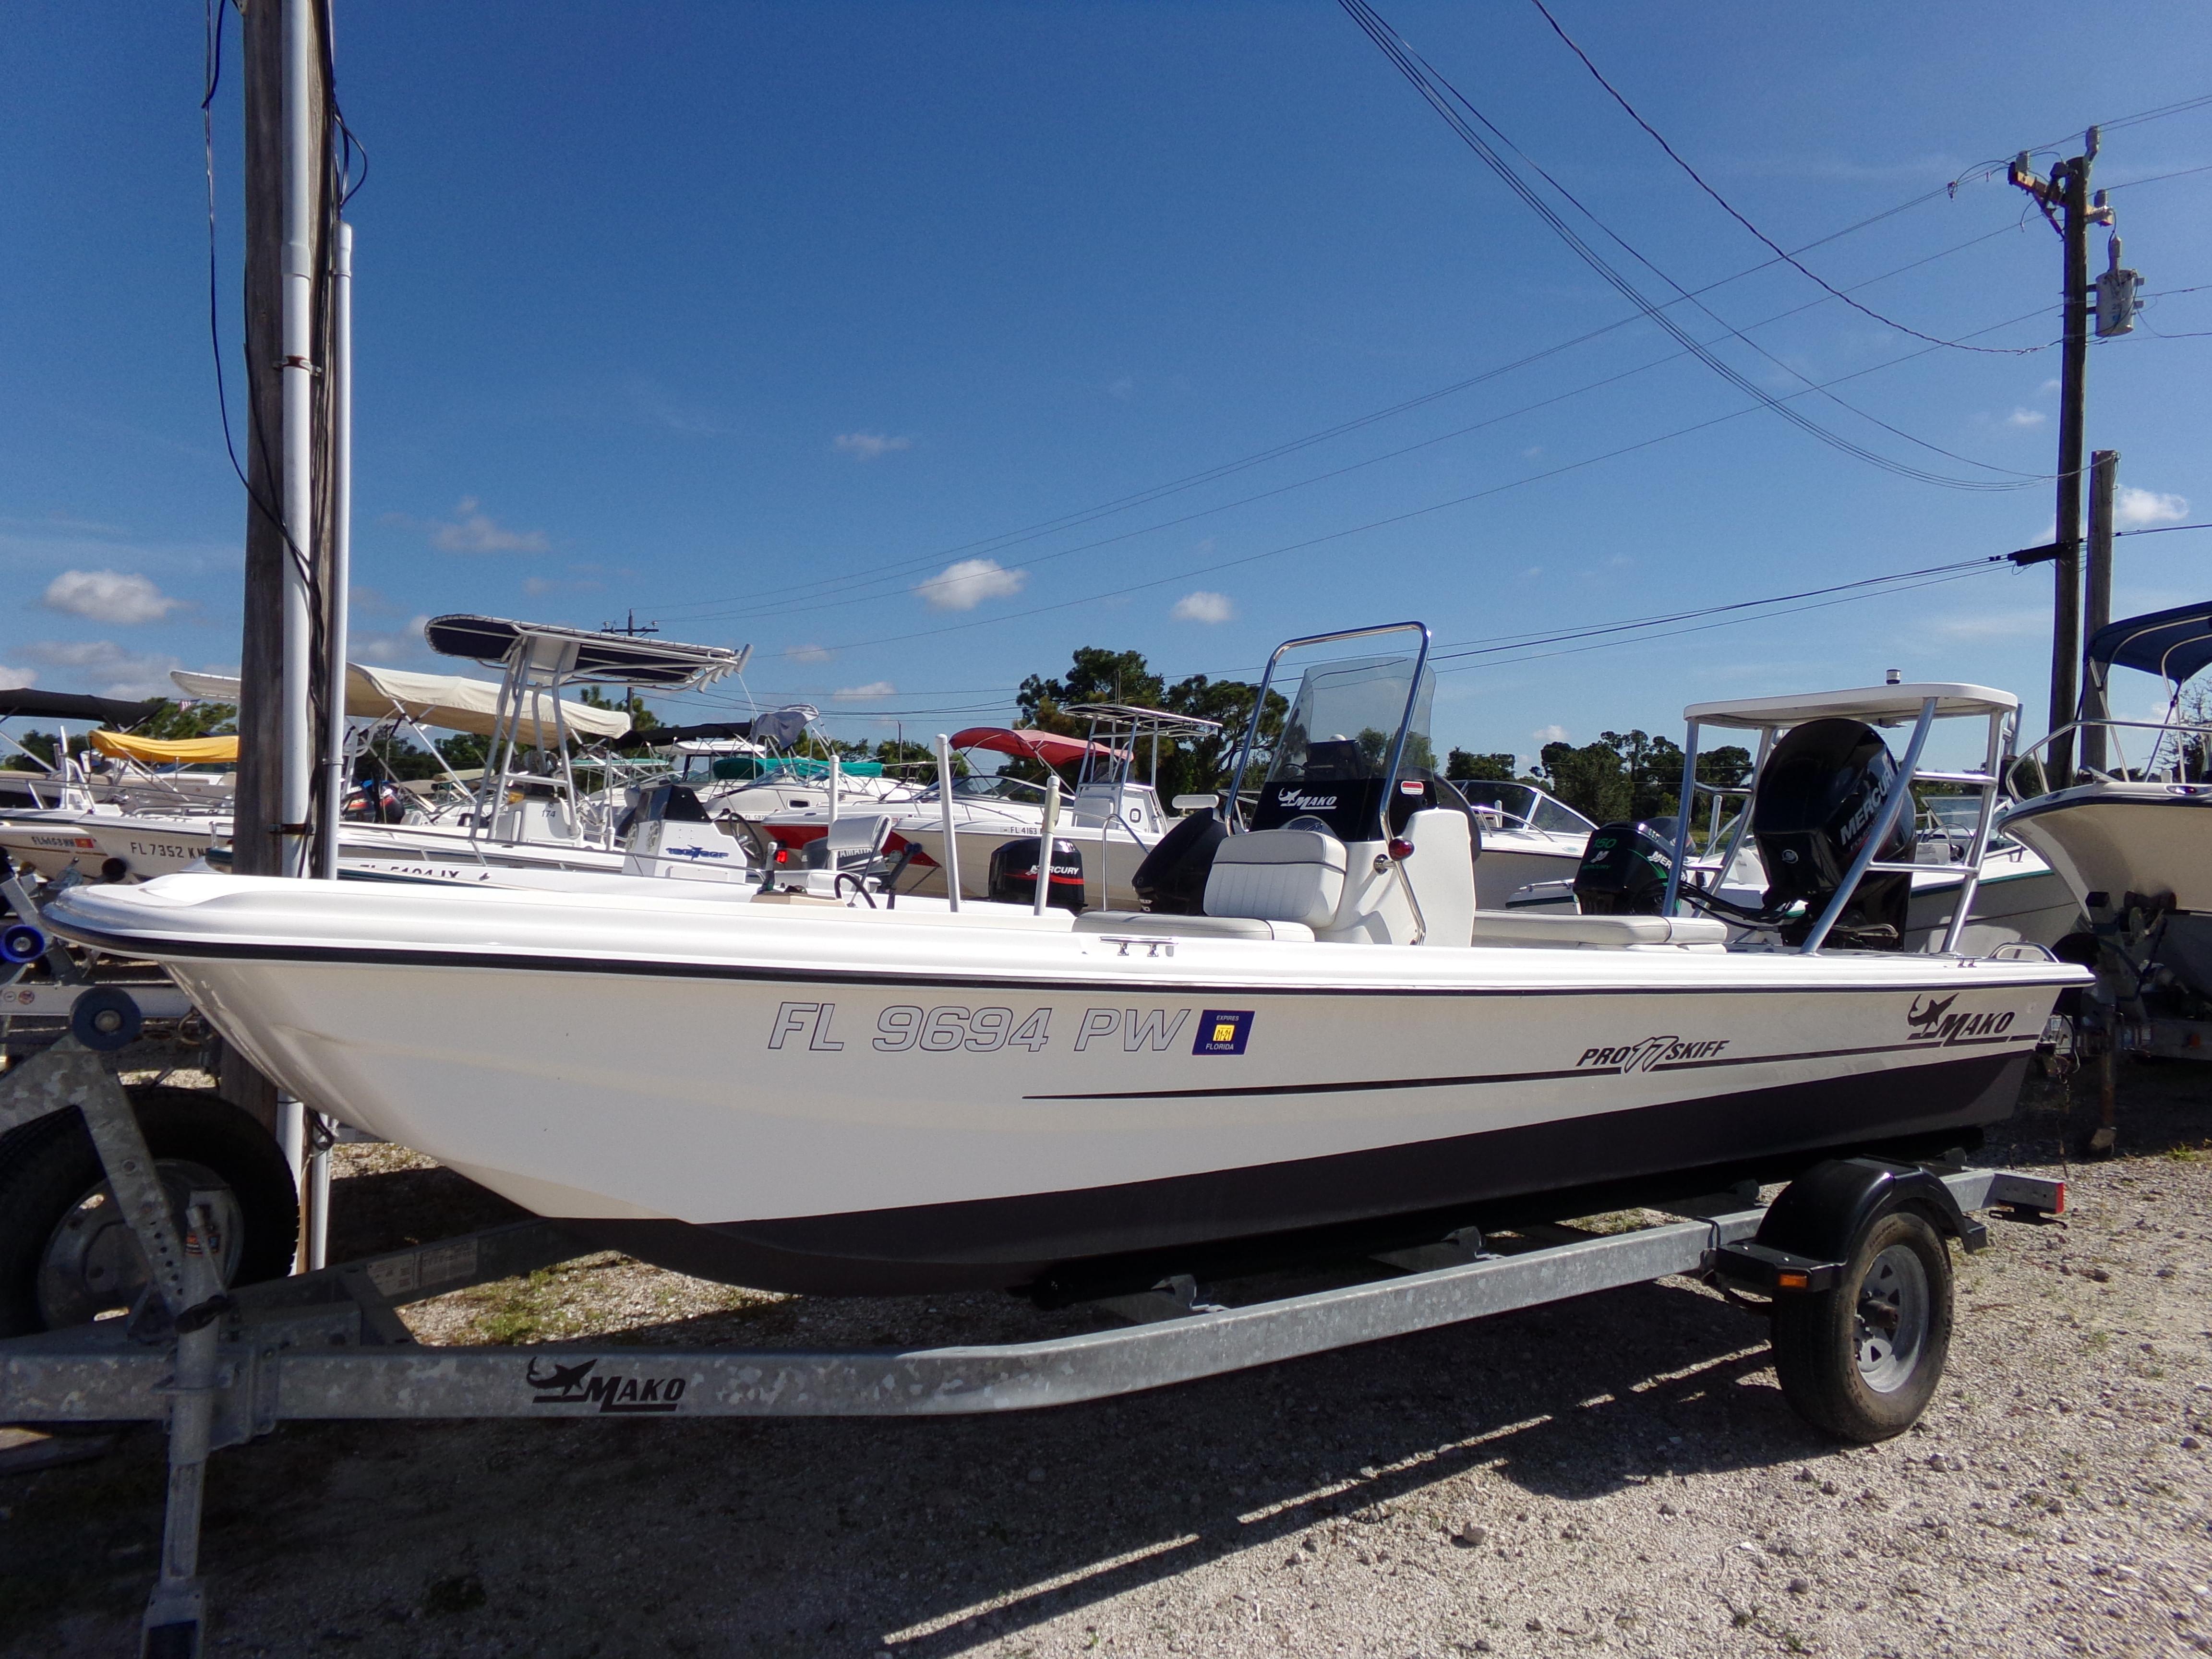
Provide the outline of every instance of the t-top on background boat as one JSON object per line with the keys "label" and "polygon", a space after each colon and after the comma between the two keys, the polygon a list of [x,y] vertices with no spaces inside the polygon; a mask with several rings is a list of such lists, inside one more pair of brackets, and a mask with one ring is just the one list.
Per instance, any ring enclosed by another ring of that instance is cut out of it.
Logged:
{"label": "t-top on background boat", "polygon": [[[1293,641],[1276,651],[1262,684],[1302,672],[1283,733],[1265,755],[1248,732],[1237,772],[1263,780],[1212,845],[1199,903],[1183,913],[722,905],[657,882],[622,896],[192,877],[64,894],[48,917],[69,938],[161,963],[231,1042],[318,1110],[421,1151],[585,1236],[679,1269],[764,1287],[842,1293],[1151,1282],[1224,1251],[1285,1250],[1316,1237],[1420,1241],[1527,1194],[1708,1190],[1722,1177],[1783,1176],[1840,1151],[1957,1147],[2008,1112],[2057,993],[2088,975],[2043,957],[1991,960],[1829,950],[1728,952],[1719,921],[1661,916],[1511,916],[1475,911],[1468,817],[1409,772],[1427,748],[1428,630],[1409,623]],[[1817,898],[1840,910],[1867,872],[1856,869]]]}
{"label": "t-top on background boat", "polygon": [[[2184,712],[2184,686],[2212,662],[2212,603],[2198,603],[2115,622],[2097,631],[2088,645],[2085,708],[2109,709],[2111,671],[2116,665],[2156,676],[2167,684],[2166,707],[2160,719],[2139,722],[2088,714],[2028,749],[2014,776],[2033,773],[2039,792],[2009,808],[2002,820],[2006,831],[2039,853],[2065,882],[2091,923],[2080,955],[2100,963],[2101,996],[2120,1021],[2128,1047],[2179,1058],[2212,1059],[2212,725]],[[2045,763],[2053,745],[2069,739],[2080,746],[2079,777],[2052,789]]]}

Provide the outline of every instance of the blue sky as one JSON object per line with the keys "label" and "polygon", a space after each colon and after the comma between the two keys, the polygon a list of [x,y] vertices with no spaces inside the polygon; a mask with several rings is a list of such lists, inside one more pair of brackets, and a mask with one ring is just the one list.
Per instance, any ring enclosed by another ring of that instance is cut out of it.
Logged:
{"label": "blue sky", "polygon": [[[2057,355],[1917,351],[1922,343],[1771,265],[1678,309],[1734,366],[1778,393],[1857,375],[1799,408],[1880,454],[2007,490],[1940,489],[1876,470],[1762,410],[1631,310],[1478,163],[1333,4],[437,6],[339,4],[339,88],[374,163],[357,224],[356,633],[366,658],[428,666],[414,619],[466,609],[594,625],[634,607],[672,636],[756,646],[750,695],[817,702],[846,735],[950,729],[1004,713],[1012,685],[1085,644],[1139,648],[1168,673],[1250,672],[1285,635],[1414,615],[1451,644],[1796,591],[2021,546],[2049,533]],[[0,553],[18,599],[0,623],[0,665],[52,689],[154,690],[169,667],[235,664],[244,501],[223,453],[209,349],[200,10],[179,5],[20,9],[5,40],[7,206],[0,222]],[[1762,229],[1794,248],[1923,195],[1975,165],[2212,89],[2212,39],[2189,3],[2108,7],[2091,51],[2062,49],[2077,7],[1951,5],[1622,7],[1561,0],[1557,15],[1649,120]],[[2048,574],[2008,571],[1747,625],[1501,663],[1458,659],[1437,703],[1443,742],[1529,754],[1547,735],[1676,727],[1686,701],[1875,680],[1887,667],[2045,694]],[[2153,301],[2146,329],[2092,352],[2090,441],[2121,450],[2130,526],[2212,519],[2212,153],[2211,106],[2111,132],[2097,167]],[[1527,3],[1391,3],[1383,14],[1508,135],[1667,278],[1702,289],[1768,258],[1620,112]],[[1869,306],[1924,333],[2002,348],[2054,338],[2057,240],[1998,175],[1812,248],[1804,262],[1837,284]],[[2121,543],[2122,608],[2193,600],[2212,586],[2212,532]],[[1603,336],[1324,441],[1085,523],[1006,538],[1419,398],[1627,317]],[[238,350],[236,80],[216,102],[224,349]],[[1671,290],[1612,245],[1649,294]]]}

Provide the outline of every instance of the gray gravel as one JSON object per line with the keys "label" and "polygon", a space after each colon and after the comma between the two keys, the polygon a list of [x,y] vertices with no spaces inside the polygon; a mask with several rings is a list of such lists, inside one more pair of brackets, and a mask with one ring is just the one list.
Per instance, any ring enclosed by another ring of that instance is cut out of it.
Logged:
{"label": "gray gravel", "polygon": [[[1805,1428],[1780,1401],[1757,1322],[1696,1285],[1673,1281],[1119,1401],[991,1420],[296,1425],[214,1462],[207,1532],[216,1655],[1553,1655],[1586,1648],[1654,1655],[2148,1655],[2212,1650],[2212,1072],[2174,1066],[2127,1073],[2122,1158],[2063,1170],[2053,1159],[2093,1092],[2035,1085],[1994,1156],[2073,1182],[2065,1225],[1996,1224],[1996,1248],[1961,1266],[1960,1334],[1939,1400],[1919,1430],[1875,1449],[1839,1449]],[[538,1340],[620,1331],[641,1342],[929,1340],[1036,1331],[1008,1297],[814,1304],[731,1291],[608,1257],[425,1306],[413,1316],[429,1338]],[[127,1654],[151,1571],[161,1480],[158,1437],[141,1432],[103,1460],[0,1480],[0,1652],[25,1655]],[[361,1249],[496,1219],[498,1203],[390,1148],[355,1153],[339,1188],[341,1248]]]}

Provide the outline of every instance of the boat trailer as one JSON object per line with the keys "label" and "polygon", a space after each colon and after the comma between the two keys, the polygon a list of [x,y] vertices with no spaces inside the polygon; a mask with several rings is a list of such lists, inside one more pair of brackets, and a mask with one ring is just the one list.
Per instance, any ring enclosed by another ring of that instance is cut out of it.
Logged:
{"label": "boat trailer", "polygon": [[[1824,1364],[1844,1380],[1906,1361],[1913,1302],[1883,1297],[1875,1280],[1899,1246],[1869,1255],[1903,1226],[1925,1226],[1939,1266],[1923,1278],[1917,1317],[1931,1362],[1904,1419],[1856,1437],[1881,1437],[1906,1427],[1932,1393],[1948,1339],[1950,1287],[1944,1232],[1973,1249],[1987,1241],[1972,1212],[1999,1206],[2027,1220],[2063,1211],[2063,1183],[2007,1171],[1844,1159],[1818,1165],[1766,1206],[1751,1186],[1667,1208],[1676,1220],[1608,1234],[1554,1225],[1518,1228],[1509,1242],[1463,1228],[1437,1243],[1372,1256],[1391,1276],[1235,1307],[1203,1302],[1188,1276],[1093,1304],[1127,1326],[1024,1344],[831,1352],[647,1349],[630,1346],[453,1346],[417,1344],[395,1310],[406,1304],[592,1254],[550,1220],[526,1221],[227,1291],[206,1247],[215,1195],[197,1194],[174,1215],[113,1065],[128,1016],[87,999],[67,1037],[0,1078],[0,1134],[71,1107],[82,1112],[118,1200],[150,1266],[149,1291],[129,1316],[0,1341],[0,1424],[164,1424],[169,1474],[159,1571],[141,1627],[147,1659],[198,1659],[207,1604],[198,1565],[204,1472],[211,1452],[265,1435],[286,1420],[537,1418],[927,1416],[1036,1409],[1139,1392],[1680,1274],[1716,1282],[1737,1304],[1776,1315],[1777,1364],[1793,1404],[1819,1419],[1791,1379]],[[1840,1296],[1842,1345],[1802,1335]]]}

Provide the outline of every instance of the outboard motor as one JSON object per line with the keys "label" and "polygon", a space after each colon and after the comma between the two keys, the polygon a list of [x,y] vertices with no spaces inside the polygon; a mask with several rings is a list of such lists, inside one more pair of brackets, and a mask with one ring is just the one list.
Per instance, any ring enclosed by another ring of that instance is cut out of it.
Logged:
{"label": "outboard motor", "polygon": [[[1028,906],[1034,904],[1042,837],[1025,837],[1006,842],[994,850],[990,860],[988,896],[991,902]],[[1080,914],[1085,907],[1084,865],[1080,850],[1074,841],[1054,838],[1047,890],[1047,906]]]}
{"label": "outboard motor", "polygon": [[1132,885],[1148,912],[1169,915],[1201,915],[1206,883],[1217,853],[1227,835],[1226,827],[1212,809],[1185,816],[1148,853],[1133,874]]}
{"label": "outboard motor", "polygon": [[[1826,718],[1795,726],[1778,742],[1759,776],[1752,805],[1751,830],[1769,879],[1765,908],[1773,914],[1802,899],[1804,911],[1781,930],[1784,943],[1801,944],[1844,881],[1893,788],[1903,786],[1899,768],[1879,732],[1860,721]],[[1901,949],[1905,928],[1911,878],[1906,872],[1869,873],[1839,917],[1826,942],[1858,949]],[[1914,848],[1912,814],[1903,812],[1875,855],[1877,861],[1911,861]]]}
{"label": "outboard motor", "polygon": [[1668,878],[1673,867],[1678,823],[1672,817],[1641,821],[1619,821],[1602,825],[1591,834],[1571,886],[1579,911],[1585,915],[1657,915],[1661,913]]}

